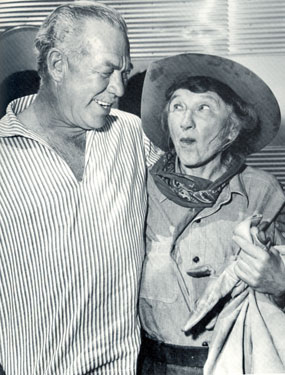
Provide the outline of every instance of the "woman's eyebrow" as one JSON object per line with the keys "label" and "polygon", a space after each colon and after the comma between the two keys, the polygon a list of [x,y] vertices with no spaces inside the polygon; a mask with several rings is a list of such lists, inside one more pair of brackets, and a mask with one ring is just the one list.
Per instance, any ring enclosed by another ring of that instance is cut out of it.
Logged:
{"label": "woman's eyebrow", "polygon": [[205,93],[201,93],[203,94],[203,98],[208,99],[208,100],[212,101],[218,105],[220,105],[220,99],[206,93],[204,94]]}
{"label": "woman's eyebrow", "polygon": [[174,94],[170,99],[169,103],[170,102],[171,102],[175,99],[180,97],[180,95]]}

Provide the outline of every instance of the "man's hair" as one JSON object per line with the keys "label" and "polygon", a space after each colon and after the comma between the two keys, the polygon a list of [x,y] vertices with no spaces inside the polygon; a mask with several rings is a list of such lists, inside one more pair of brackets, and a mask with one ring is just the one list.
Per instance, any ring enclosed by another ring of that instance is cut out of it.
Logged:
{"label": "man's hair", "polygon": [[57,47],[68,56],[79,59],[84,55],[89,54],[85,45],[85,41],[78,37],[82,31],[84,22],[89,19],[96,19],[108,23],[112,26],[116,27],[124,33],[128,43],[127,34],[127,26],[123,18],[116,10],[103,4],[91,1],[74,2],[65,4],[58,7],[45,19],[39,30],[35,39],[35,49],[37,58],[38,72],[43,81],[48,80],[47,57],[48,53],[52,48]]}
{"label": "man's hair", "polygon": [[164,131],[169,132],[168,127],[168,114],[169,102],[174,92],[179,89],[186,89],[195,93],[204,93],[209,91],[214,92],[228,105],[232,108],[232,112],[229,116],[226,126],[227,128],[231,125],[238,129],[238,136],[229,146],[226,151],[232,154],[237,154],[243,156],[250,154],[251,150],[251,140],[259,134],[260,130],[260,124],[258,116],[255,110],[251,104],[247,103],[226,84],[214,78],[205,76],[195,76],[177,81],[169,87],[165,94],[167,103],[161,117],[161,123]]}

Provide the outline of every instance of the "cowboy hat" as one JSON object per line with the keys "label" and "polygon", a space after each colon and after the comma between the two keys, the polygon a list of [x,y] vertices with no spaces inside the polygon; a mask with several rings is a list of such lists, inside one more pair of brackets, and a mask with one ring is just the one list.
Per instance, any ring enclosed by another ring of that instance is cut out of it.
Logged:
{"label": "cowboy hat", "polygon": [[250,153],[255,152],[261,149],[272,140],[278,131],[281,119],[280,111],[278,103],[273,93],[263,80],[250,70],[242,65],[229,59],[213,55],[188,53],[190,54],[182,54],[162,59],[151,63],[147,71],[145,78],[142,95],[141,111],[142,125],[146,134],[153,143],[166,152],[169,148],[168,135],[161,127],[161,116],[166,104],[166,98],[165,94],[167,90],[172,84],[181,79],[193,76],[205,76],[213,78],[222,82],[228,86],[247,103],[251,104],[255,110],[259,118],[260,126],[260,131],[250,142]]}

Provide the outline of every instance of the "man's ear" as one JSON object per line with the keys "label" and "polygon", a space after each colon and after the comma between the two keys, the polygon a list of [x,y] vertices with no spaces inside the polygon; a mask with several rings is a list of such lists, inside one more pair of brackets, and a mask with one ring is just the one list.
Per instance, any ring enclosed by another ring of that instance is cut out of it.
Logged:
{"label": "man's ear", "polygon": [[59,82],[61,81],[64,75],[67,64],[66,56],[63,53],[63,52],[55,48],[54,48],[49,51],[49,52],[47,56],[47,63],[48,71],[51,77],[54,81]]}

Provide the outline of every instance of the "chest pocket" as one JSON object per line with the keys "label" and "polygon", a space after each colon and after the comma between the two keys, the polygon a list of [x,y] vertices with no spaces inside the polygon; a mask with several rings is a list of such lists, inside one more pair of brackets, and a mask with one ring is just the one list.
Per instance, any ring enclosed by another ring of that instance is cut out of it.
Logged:
{"label": "chest pocket", "polygon": [[164,237],[162,238],[158,238],[158,241],[153,241],[147,240],[148,252],[144,262],[141,285],[140,297],[152,301],[159,301],[165,303],[173,303],[177,298],[179,290],[176,274],[176,264],[170,255],[170,251],[172,242],[172,237]]}

